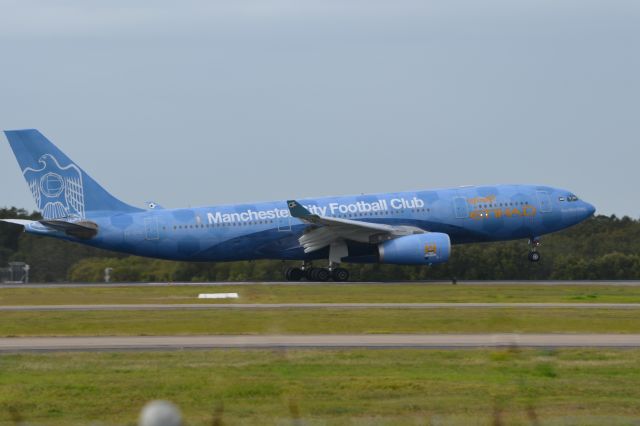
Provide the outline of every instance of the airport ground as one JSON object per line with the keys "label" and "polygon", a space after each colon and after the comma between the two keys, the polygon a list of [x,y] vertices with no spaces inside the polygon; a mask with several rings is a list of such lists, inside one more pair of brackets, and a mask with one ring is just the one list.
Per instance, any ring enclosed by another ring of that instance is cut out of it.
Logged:
{"label": "airport ground", "polygon": [[[21,419],[32,424],[134,424],[138,410],[148,399],[171,399],[181,407],[189,425],[206,425],[221,417],[228,424],[289,424],[297,418],[305,424],[635,424],[640,416],[638,380],[640,376],[640,348],[619,349],[595,344],[603,337],[612,342],[622,335],[637,340],[640,333],[640,287],[628,283],[514,284],[388,283],[384,284],[296,285],[259,284],[237,285],[0,288],[0,306],[14,309],[0,312],[0,337],[20,340],[20,336],[60,336],[66,339],[75,336],[141,336],[280,336],[296,338],[353,335],[353,344],[323,349],[275,345],[270,349],[242,349],[160,350],[58,351],[39,353],[27,350],[0,354],[0,424],[17,424]],[[437,333],[458,336],[503,333],[526,336],[539,332],[554,337],[555,347],[529,347],[526,340],[500,341],[498,346],[452,350],[403,348],[403,344],[385,349],[358,348],[377,336],[427,336]],[[196,295],[209,292],[238,292],[241,298],[231,301],[198,300]],[[576,332],[584,348],[562,348]],[[368,306],[375,303],[408,305]],[[85,310],[66,309],[71,305]]]}
{"label": "airport ground", "polygon": [[[123,284],[47,285],[26,286],[22,285],[0,286],[0,305],[121,304],[162,303],[208,304],[217,303],[416,303],[509,302],[532,303],[640,303],[640,282],[627,281],[617,282],[511,282],[505,281],[500,283],[488,282],[459,283],[455,286],[450,282],[405,283],[342,283],[338,284],[322,283],[230,283],[220,284],[194,283],[170,284],[164,283],[127,285]],[[240,299],[216,300],[196,298],[201,293],[224,293],[237,292]]]}
{"label": "airport ground", "polygon": [[22,419],[30,424],[59,425],[82,424],[133,425],[140,408],[147,401],[158,398],[170,399],[180,406],[189,425],[211,425],[214,418],[222,418],[226,424],[385,425],[409,424],[476,425],[504,424],[585,425],[634,425],[639,415],[640,350],[578,349],[547,350],[513,348],[494,350],[331,350],[227,350],[148,352],[99,352],[2,355],[0,361],[3,372],[0,389],[1,424],[14,424],[13,420]]}
{"label": "airport ground", "polygon": [[0,337],[32,336],[109,336],[241,334],[319,334],[490,333],[640,333],[640,309],[631,310],[595,309],[454,309],[329,309],[217,310],[123,311],[4,312],[0,313]]}

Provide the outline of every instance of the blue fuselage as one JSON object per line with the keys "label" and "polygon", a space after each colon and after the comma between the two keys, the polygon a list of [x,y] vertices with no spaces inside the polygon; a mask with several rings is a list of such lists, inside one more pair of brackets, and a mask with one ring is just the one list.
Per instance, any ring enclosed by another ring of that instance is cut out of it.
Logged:
{"label": "blue fuselage", "polygon": [[[544,186],[518,185],[499,185],[450,189],[319,198],[298,200],[313,214],[391,225],[408,225],[428,231],[446,233],[454,244],[533,238],[575,225],[593,214],[593,206],[580,200],[568,191]],[[156,258],[192,261],[224,261],[262,259],[306,260],[327,258],[328,249],[305,253],[297,240],[309,225],[290,215],[285,201],[180,209],[147,210],[142,212],[114,214],[95,212],[88,219],[98,224],[99,231],[96,237],[85,242],[57,232],[27,229],[32,232],[54,236],[109,250]],[[375,261],[376,249],[365,244],[349,243],[349,257],[344,261],[361,262]]]}

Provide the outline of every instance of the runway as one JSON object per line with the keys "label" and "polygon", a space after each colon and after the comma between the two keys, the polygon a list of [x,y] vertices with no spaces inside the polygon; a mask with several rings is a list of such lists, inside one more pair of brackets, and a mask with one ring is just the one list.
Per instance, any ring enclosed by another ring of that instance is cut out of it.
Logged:
{"label": "runway", "polygon": [[[0,289],[5,288],[68,288],[91,287],[159,287],[176,286],[199,287],[268,285],[297,286],[311,286],[315,285],[330,286],[361,285],[388,285],[392,284],[403,285],[452,285],[452,280],[444,281],[417,281],[361,282],[343,282],[339,283],[331,282],[308,282],[304,281],[298,282],[182,282],[169,283],[165,282],[141,283],[45,283],[23,284],[0,284]],[[465,281],[459,280],[457,285],[514,285],[569,286],[640,286],[640,281],[542,281],[529,281],[525,280],[519,281],[508,280],[504,281]]]}
{"label": "runway", "polygon": [[101,304],[79,305],[22,305],[0,306],[0,312],[70,311],[140,311],[163,310],[255,310],[259,309],[272,310],[301,309],[503,309],[507,308],[520,309],[597,309],[630,310],[640,309],[640,303],[280,303],[272,304],[204,303],[198,304]]}
{"label": "runway", "polygon": [[640,334],[434,334],[424,335],[402,334],[388,334],[384,335],[229,335],[203,336],[149,336],[117,337],[42,337],[0,338],[0,353],[44,351],[91,351],[170,350],[220,348],[255,349],[278,348],[397,348],[448,349],[512,347],[537,347],[552,348],[585,347],[640,348]]}

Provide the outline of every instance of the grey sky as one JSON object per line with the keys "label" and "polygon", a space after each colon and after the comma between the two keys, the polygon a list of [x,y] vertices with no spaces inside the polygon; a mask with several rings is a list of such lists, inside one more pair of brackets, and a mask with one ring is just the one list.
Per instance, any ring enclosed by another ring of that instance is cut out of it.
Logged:
{"label": "grey sky", "polygon": [[[3,0],[0,4],[0,129],[38,128],[115,196],[136,205],[150,199],[170,207],[495,183],[540,183],[571,189],[606,214],[640,216],[636,171],[640,155],[640,1],[625,1],[479,1],[273,0],[187,1],[55,1]],[[0,205],[34,206],[6,140],[0,144]]]}

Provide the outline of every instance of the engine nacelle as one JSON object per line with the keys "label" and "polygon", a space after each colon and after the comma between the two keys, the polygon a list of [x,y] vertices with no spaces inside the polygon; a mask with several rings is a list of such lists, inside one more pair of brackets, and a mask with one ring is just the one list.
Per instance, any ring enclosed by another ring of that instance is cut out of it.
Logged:
{"label": "engine nacelle", "polygon": [[451,252],[451,243],[448,234],[432,232],[434,233],[429,233],[409,235],[390,240],[383,243],[379,244],[379,263],[410,265],[427,265],[447,262]]}

